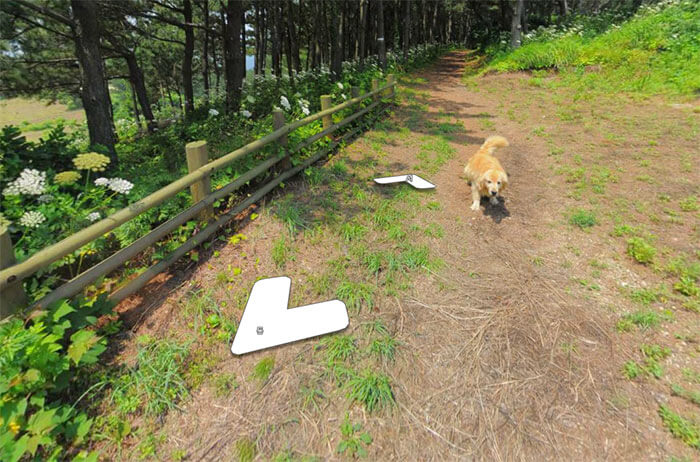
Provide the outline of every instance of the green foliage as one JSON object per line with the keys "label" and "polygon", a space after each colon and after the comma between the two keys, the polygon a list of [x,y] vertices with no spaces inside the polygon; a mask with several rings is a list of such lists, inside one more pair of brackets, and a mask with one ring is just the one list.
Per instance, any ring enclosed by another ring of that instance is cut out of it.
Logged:
{"label": "green foliage", "polygon": [[213,382],[216,396],[219,397],[226,397],[230,395],[233,390],[237,389],[240,385],[236,379],[235,373],[222,373],[216,375]]}
{"label": "green foliage", "polygon": [[347,397],[352,401],[356,401],[364,405],[368,412],[373,412],[380,409],[388,409],[395,405],[394,397],[388,376],[367,369],[360,373],[350,378],[347,383],[348,392]]}
{"label": "green foliage", "polygon": [[189,350],[189,344],[182,344],[166,339],[155,339],[148,336],[144,336],[139,339],[139,345],[135,365],[117,379],[112,394],[112,399],[121,413],[126,414],[141,412],[151,416],[158,416],[169,410],[177,408],[177,403],[189,395],[184,378],[184,372]]}
{"label": "green foliage", "polygon": [[673,436],[680,439],[686,444],[692,448],[700,450],[700,425],[674,412],[668,407],[668,406],[661,404],[659,410],[659,414],[664,424],[669,430]]}
{"label": "green foliage", "polygon": [[[93,326],[99,316],[109,312],[109,307],[104,298],[91,301],[81,301],[73,304],[63,301],[54,304],[47,311],[39,312],[25,323],[15,317],[0,323],[0,423],[0,460],[12,462],[31,457],[38,459],[49,459],[69,448],[79,448],[86,440],[94,421],[67,399],[83,385],[78,375],[89,374],[106,348],[106,341],[98,335]],[[98,455],[82,453],[85,459],[95,460]]]}
{"label": "green foliage", "polygon": [[279,201],[276,205],[275,215],[281,220],[291,235],[295,234],[302,228],[307,228],[307,222],[305,216],[306,208],[297,201],[293,195],[289,194],[284,199]]}
{"label": "green foliage", "polygon": [[569,223],[582,229],[590,228],[597,224],[597,220],[596,216],[594,212],[583,209],[575,209],[571,214],[569,218]]}
{"label": "green foliage", "polygon": [[[669,3],[661,3],[641,8],[638,14],[629,20],[618,25],[619,17],[600,15],[596,17],[576,17],[561,30],[553,29],[526,35],[522,46],[515,50],[499,54],[485,70],[506,71],[555,68],[561,71],[565,83],[583,92],[600,91],[624,91],[643,94],[668,93],[691,95],[700,88],[700,76],[696,71],[700,65],[700,5],[696,2],[682,0]],[[587,71],[590,66],[599,66],[596,71]]]}
{"label": "green foliage", "polygon": [[657,251],[655,247],[654,247],[643,238],[639,237],[633,237],[627,240],[627,253],[638,262],[644,264],[648,264],[653,262]]}
{"label": "green foliage", "polygon": [[358,423],[352,424],[350,421],[347,413],[340,427],[342,439],[338,445],[337,452],[340,454],[345,454],[351,457],[367,457],[367,453],[365,446],[372,443],[372,439],[368,432],[364,432],[360,433],[362,429],[362,425]]}

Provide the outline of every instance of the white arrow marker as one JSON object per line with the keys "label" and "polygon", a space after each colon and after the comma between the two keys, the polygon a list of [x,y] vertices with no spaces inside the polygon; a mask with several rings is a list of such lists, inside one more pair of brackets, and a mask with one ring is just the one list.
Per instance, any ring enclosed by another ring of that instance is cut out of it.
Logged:
{"label": "white arrow marker", "polygon": [[257,281],[253,287],[231,348],[232,353],[238,355],[341,330],[348,326],[349,320],[345,304],[339,300],[334,300],[288,309],[289,298],[291,290],[291,279],[287,277],[277,277]]}
{"label": "white arrow marker", "polygon": [[389,177],[375,178],[374,181],[379,184],[388,184],[393,183],[406,182],[412,186],[418,189],[431,189],[436,187],[435,185],[422,178],[417,175],[411,174],[403,175]]}

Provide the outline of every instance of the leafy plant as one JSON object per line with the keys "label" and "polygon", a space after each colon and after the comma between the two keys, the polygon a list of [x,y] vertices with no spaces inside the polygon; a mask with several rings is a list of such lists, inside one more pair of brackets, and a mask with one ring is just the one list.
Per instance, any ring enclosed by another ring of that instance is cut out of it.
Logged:
{"label": "leafy plant", "polygon": [[648,264],[653,262],[657,251],[655,247],[654,247],[641,237],[633,237],[627,240],[627,253],[631,256],[638,262],[644,264]]}
{"label": "leafy plant", "polygon": [[372,439],[368,432],[363,432],[361,434],[362,427],[360,423],[352,424],[347,413],[340,427],[342,437],[343,437],[338,446],[337,451],[340,454],[345,454],[351,457],[367,457],[367,453],[365,446],[372,443]]}
{"label": "leafy plant", "polygon": [[[92,301],[81,300],[73,304],[63,301],[53,304],[47,311],[39,312],[26,322],[13,317],[0,324],[0,441],[0,457],[3,461],[14,462],[26,458],[49,459],[65,451],[72,451],[84,443],[94,421],[67,399],[70,388],[81,386],[76,376],[81,373],[91,371],[106,348],[106,341],[95,333],[93,326],[99,316],[109,312],[109,306],[103,297]],[[82,454],[87,459],[96,460],[96,453]]]}
{"label": "leafy plant", "polygon": [[595,226],[597,223],[597,219],[594,213],[590,211],[583,209],[575,209],[571,214],[569,218],[569,223],[583,229],[589,228]]}
{"label": "leafy plant", "polygon": [[658,412],[664,424],[669,430],[674,437],[681,439],[684,443],[693,448],[700,450],[700,426],[693,422],[672,411],[668,406],[662,404],[660,407]]}

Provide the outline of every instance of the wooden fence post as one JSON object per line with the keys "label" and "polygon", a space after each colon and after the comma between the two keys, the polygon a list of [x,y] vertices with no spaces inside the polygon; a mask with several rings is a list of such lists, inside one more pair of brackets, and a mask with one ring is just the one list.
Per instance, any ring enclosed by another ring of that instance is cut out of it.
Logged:
{"label": "wooden fence post", "polygon": [[396,93],[395,92],[395,75],[393,74],[388,74],[387,77],[387,84],[391,84],[392,86],[388,89],[387,94],[387,95],[393,99]]}
{"label": "wooden fence post", "polygon": [[[285,157],[280,162],[280,168],[283,170],[287,170],[292,167],[291,159],[288,148],[288,136],[284,134],[278,141],[280,145],[281,145],[285,152]],[[273,112],[273,127],[275,131],[281,128],[285,125],[285,117],[283,111],[280,109],[275,109]]]}
{"label": "wooden fence post", "polygon": [[[321,106],[321,110],[323,111],[331,108],[332,104],[331,97],[330,95],[322,95],[320,98]],[[322,118],[323,128],[324,130],[328,128],[332,125],[332,115],[327,115]]]}
{"label": "wooden fence post", "polygon": [[[27,304],[26,294],[24,293],[22,281],[20,280],[10,284],[0,292],[0,319],[3,319],[15,313]],[[13,246],[11,240],[9,230],[5,229],[0,229],[0,270],[13,265],[16,261]]]}
{"label": "wooden fence post", "polygon": [[[373,79],[372,80],[372,91],[375,91],[379,89],[379,80],[375,78]],[[381,95],[377,94],[373,95],[373,99],[374,101],[378,101],[379,100]]]}
{"label": "wooden fence post", "polygon": [[[186,146],[186,152],[188,171],[192,172],[202,166],[209,162],[207,145],[206,141],[189,142]],[[192,203],[195,204],[211,193],[211,184],[210,177],[208,175],[190,186],[192,197]],[[209,206],[202,211],[199,216],[200,220],[206,221],[214,217],[213,207]]]}

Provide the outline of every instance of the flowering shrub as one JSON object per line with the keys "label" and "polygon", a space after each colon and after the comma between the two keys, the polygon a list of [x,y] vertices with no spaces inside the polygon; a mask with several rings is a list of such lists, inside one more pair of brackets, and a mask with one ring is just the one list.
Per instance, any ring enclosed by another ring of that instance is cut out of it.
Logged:
{"label": "flowering shrub", "polygon": [[[13,240],[16,254],[20,260],[43,248],[48,243],[62,239],[126,204],[126,197],[135,185],[121,178],[99,178],[91,185],[89,179],[92,172],[105,170],[109,164],[109,158],[98,153],[78,154],[72,161],[76,168],[81,169],[84,173],[71,170],[52,175],[45,171],[29,168],[23,169],[17,177],[7,182],[2,192],[2,229],[9,229]],[[68,267],[53,276],[71,275],[79,271],[90,255],[98,256],[96,250],[107,246],[106,238],[102,237],[96,242],[55,263],[52,268]],[[39,275],[39,279],[28,285],[35,297],[42,296],[49,287],[41,287],[40,281],[47,281]]]}

